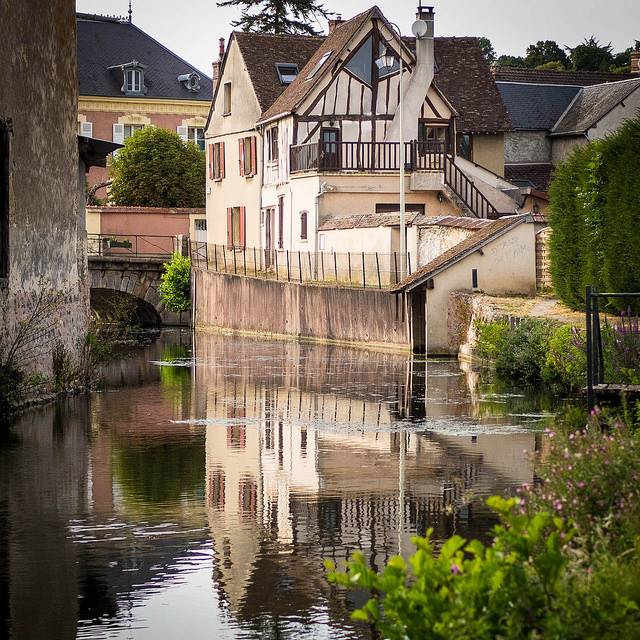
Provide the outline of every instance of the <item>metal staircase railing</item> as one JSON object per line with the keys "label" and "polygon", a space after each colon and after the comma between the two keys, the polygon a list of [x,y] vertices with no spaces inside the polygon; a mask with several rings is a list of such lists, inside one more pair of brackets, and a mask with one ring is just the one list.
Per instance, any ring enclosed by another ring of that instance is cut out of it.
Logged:
{"label": "metal staircase railing", "polygon": [[454,159],[448,154],[444,160],[444,177],[445,183],[471,212],[476,218],[498,219],[498,211],[462,170],[456,165]]}

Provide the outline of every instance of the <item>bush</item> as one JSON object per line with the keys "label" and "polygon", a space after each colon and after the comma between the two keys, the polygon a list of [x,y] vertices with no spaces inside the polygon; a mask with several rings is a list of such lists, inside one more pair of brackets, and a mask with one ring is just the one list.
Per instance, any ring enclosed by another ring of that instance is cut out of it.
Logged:
{"label": "bush", "polygon": [[507,333],[510,329],[509,323],[504,320],[496,320],[498,321],[484,322],[480,321],[475,323],[476,339],[475,348],[475,352],[479,357],[493,361],[501,351]]}
{"label": "bush", "polygon": [[148,127],[128,138],[124,146],[114,158],[112,166],[113,181],[109,193],[109,199],[112,204],[124,206],[201,207],[205,205],[205,189],[206,163],[204,154],[192,143],[184,143],[177,134],[160,128]]}
{"label": "bush", "polygon": [[558,384],[564,387],[575,390],[584,388],[586,384],[586,351],[582,333],[577,328],[565,325],[554,330],[549,339],[547,346],[547,351],[541,374],[542,379],[549,384]]}
{"label": "bush", "polygon": [[161,298],[168,310],[175,312],[183,312],[188,311],[191,307],[190,277],[191,273],[191,262],[189,258],[185,257],[178,253],[174,253],[170,262],[164,264],[164,271],[161,277],[160,294]]}
{"label": "bush", "polygon": [[368,567],[361,553],[354,553],[344,572],[337,571],[332,561],[325,562],[329,581],[352,590],[366,590],[372,596],[363,607],[353,612],[353,619],[374,625],[384,638],[403,640],[408,639],[479,640],[535,638],[580,639],[587,637],[636,637],[640,632],[639,577],[629,569],[638,567],[637,557],[621,561],[608,557],[602,562],[592,563],[587,572],[571,552],[572,531],[561,518],[543,510],[532,515],[515,512],[518,500],[493,497],[487,502],[500,516],[503,522],[495,528],[493,542],[488,547],[477,541],[467,542],[459,536],[450,537],[436,557],[428,532],[427,538],[414,538],[417,549],[407,565],[401,557],[393,557],[379,574]]}
{"label": "bush", "polygon": [[606,318],[601,330],[605,368],[605,379],[611,383],[640,384],[640,319],[628,313],[623,312],[619,320],[610,322]]}

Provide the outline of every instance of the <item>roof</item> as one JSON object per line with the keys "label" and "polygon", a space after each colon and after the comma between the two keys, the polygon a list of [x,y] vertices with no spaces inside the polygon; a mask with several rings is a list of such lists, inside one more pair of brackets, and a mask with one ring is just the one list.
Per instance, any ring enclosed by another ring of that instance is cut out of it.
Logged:
{"label": "roof", "polygon": [[562,135],[583,133],[587,131],[632,93],[640,87],[640,77],[636,79],[587,87],[583,88],[552,130],[552,135]]}
{"label": "roof", "polygon": [[[318,231],[322,231],[363,228],[390,227],[400,225],[399,213],[383,213],[385,214],[372,213],[368,214],[355,214],[346,216],[329,218],[318,227]],[[405,218],[406,224],[410,226],[423,216],[422,212],[411,212],[408,210]]]}
{"label": "roof", "polygon": [[288,87],[280,82],[276,67],[277,63],[297,65],[300,72],[324,40],[323,36],[282,35],[258,33],[234,32],[231,36],[236,39],[261,109],[265,112]]}
{"label": "roof", "polygon": [[340,24],[324,39],[302,69],[296,79],[262,114],[262,120],[266,120],[283,114],[290,113],[309,95],[317,83],[305,79],[325,54],[329,54],[320,71],[314,78],[320,79],[326,70],[332,68],[334,62],[339,58],[342,51],[356,33],[369,18],[378,17],[383,18],[379,9],[375,6],[357,15],[351,19]]}
{"label": "roof", "polygon": [[[212,83],[211,79],[130,22],[121,19],[78,13],[76,17],[78,30],[77,36],[79,92],[80,96],[124,97],[121,89],[123,82],[122,73],[107,68],[125,64],[136,60],[145,65],[144,81],[148,91],[143,98],[210,101],[212,97]],[[200,90],[192,93],[177,79],[179,75],[197,73],[200,77]]]}
{"label": "roof", "polygon": [[479,39],[474,37],[436,37],[434,43],[436,66],[435,83],[460,115],[456,122],[456,131],[464,133],[495,133],[512,130],[510,118],[479,44]]}
{"label": "roof", "polygon": [[95,166],[102,167],[107,167],[106,159],[108,155],[121,148],[123,145],[109,141],[102,140],[83,136],[78,136],[78,145],[79,155],[87,168]]}
{"label": "roof", "polygon": [[[512,130],[509,116],[498,91],[489,67],[484,57],[477,38],[435,37],[434,48],[436,67],[434,84],[460,116],[457,122],[458,131],[472,133],[492,133]],[[338,26],[324,40],[307,62],[297,78],[262,115],[261,120],[267,120],[285,114],[293,112],[314,89],[316,82],[307,81],[306,77],[325,54],[330,54],[320,71],[330,70],[352,38],[367,21],[374,18],[385,19],[379,8],[375,6]],[[409,51],[415,50],[415,38],[402,38]],[[254,38],[255,34],[246,34],[248,39]],[[316,78],[323,77],[320,72]]]}
{"label": "roof", "polygon": [[487,219],[464,216],[430,216],[419,222],[419,227],[437,226],[473,230],[479,230],[493,223],[492,221]]}
{"label": "roof", "polygon": [[412,290],[427,280],[433,277],[504,234],[513,228],[526,221],[530,221],[531,217],[527,214],[522,215],[502,217],[483,228],[449,249],[425,265],[389,290],[393,293]]}
{"label": "roof", "polygon": [[567,71],[549,70],[494,66],[492,70],[496,81],[522,83],[571,85],[576,86],[587,86],[629,79],[638,77],[631,73],[622,74],[607,72]]}
{"label": "roof", "polygon": [[551,180],[553,169],[553,165],[549,163],[532,163],[530,164],[505,164],[505,179],[519,187],[530,187],[545,192],[547,191]]}
{"label": "roof", "polygon": [[497,82],[497,86],[510,117],[514,130],[537,130],[550,131],[580,90],[581,87],[552,84],[529,84]]}

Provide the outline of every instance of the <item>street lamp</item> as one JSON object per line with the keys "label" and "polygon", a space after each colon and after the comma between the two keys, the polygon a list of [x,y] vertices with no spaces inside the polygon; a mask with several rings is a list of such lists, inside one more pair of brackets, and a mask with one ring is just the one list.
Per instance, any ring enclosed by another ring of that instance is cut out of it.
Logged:
{"label": "street lamp", "polygon": [[[406,213],[405,190],[405,156],[403,122],[403,95],[402,86],[403,76],[402,35],[401,31],[397,25],[393,23],[387,23],[398,33],[400,45],[399,66],[399,126],[400,168],[399,175],[400,213],[400,280],[404,280],[406,276],[407,253],[406,246]],[[396,59],[395,55],[386,47],[380,56],[375,62],[378,69],[391,68],[394,66]]]}

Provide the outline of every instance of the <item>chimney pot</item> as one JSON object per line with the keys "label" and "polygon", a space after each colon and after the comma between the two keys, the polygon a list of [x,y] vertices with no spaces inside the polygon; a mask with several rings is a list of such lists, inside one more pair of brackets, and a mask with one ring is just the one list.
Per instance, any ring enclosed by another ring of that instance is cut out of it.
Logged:
{"label": "chimney pot", "polygon": [[219,58],[220,62],[223,58],[225,53],[225,39],[223,38],[219,38]]}
{"label": "chimney pot", "polygon": [[335,19],[329,19],[328,22],[328,29],[330,35],[338,26],[340,26],[344,21],[341,15],[337,14]]}
{"label": "chimney pot", "polygon": [[640,74],[640,51],[632,51],[631,54],[631,73]]}

